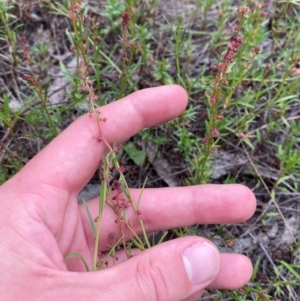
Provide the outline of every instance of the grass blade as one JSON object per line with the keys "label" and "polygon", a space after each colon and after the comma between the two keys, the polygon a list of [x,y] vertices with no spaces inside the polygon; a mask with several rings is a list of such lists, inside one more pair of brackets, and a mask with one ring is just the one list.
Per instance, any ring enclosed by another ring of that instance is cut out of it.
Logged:
{"label": "grass blade", "polygon": [[82,199],[86,212],[88,216],[89,221],[91,228],[94,238],[96,237],[96,230],[94,220],[92,216],[86,201],[83,199]]}
{"label": "grass blade", "polygon": [[292,266],[284,261],[280,261],[281,264],[288,269],[291,273],[292,274],[299,280],[300,280],[300,275],[296,272]]}
{"label": "grass blade", "polygon": [[73,252],[69,254],[64,258],[64,262],[66,259],[73,258],[77,258],[81,259],[81,260],[85,266],[86,270],[89,271],[90,271],[89,267],[87,263],[81,254],[74,252]]}

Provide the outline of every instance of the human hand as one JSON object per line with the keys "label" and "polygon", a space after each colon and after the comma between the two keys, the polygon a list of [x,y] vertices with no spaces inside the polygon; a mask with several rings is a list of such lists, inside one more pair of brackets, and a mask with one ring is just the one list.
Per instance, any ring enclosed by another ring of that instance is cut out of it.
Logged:
{"label": "human hand", "polygon": [[[197,237],[186,237],[166,242],[147,250],[128,260],[122,260],[122,254],[118,255],[121,263],[98,272],[86,272],[80,259],[62,259],[71,252],[78,252],[85,258],[88,264],[92,263],[94,241],[87,216],[83,205],[77,203],[77,196],[95,172],[106,149],[104,143],[100,143],[94,138],[98,132],[97,122],[87,114],[81,117],[72,124],[35,157],[16,175],[0,187],[0,292],[1,300],[104,300],[164,300],[196,300],[206,287],[212,288],[231,289],[241,287],[251,278],[252,266],[248,258],[237,254],[220,254],[215,246],[205,238]],[[142,216],[147,232],[195,224],[228,223],[239,223],[249,218],[255,210],[255,197],[249,189],[240,185],[203,185],[190,187],[174,188],[146,189],[143,193],[141,205]],[[119,101],[101,108],[101,116],[108,118],[106,123],[101,124],[103,136],[112,145],[116,138],[119,144],[142,129],[173,119],[183,112],[187,103],[186,92],[180,86],[165,86],[140,91],[132,94]],[[100,240],[101,251],[105,251],[108,243],[108,234],[116,229],[115,216],[110,208],[105,208]],[[98,199],[87,202],[93,217],[98,213]],[[134,214],[129,212],[137,233],[141,232]],[[132,193],[133,198],[137,198],[140,190],[134,189]]]}

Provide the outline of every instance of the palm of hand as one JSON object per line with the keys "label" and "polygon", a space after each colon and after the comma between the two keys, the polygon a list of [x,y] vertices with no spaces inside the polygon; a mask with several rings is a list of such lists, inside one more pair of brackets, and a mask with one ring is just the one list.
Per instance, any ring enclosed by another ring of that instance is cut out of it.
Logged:
{"label": "palm of hand", "polygon": [[[84,297],[95,296],[99,290],[99,277],[88,273],[68,273],[68,271],[82,272],[86,269],[79,259],[62,260],[71,252],[79,252],[92,267],[94,241],[84,207],[77,203],[77,194],[93,175],[105,150],[105,146],[92,137],[97,136],[97,123],[88,116],[82,116],[22,169],[16,176],[1,187],[0,194],[1,199],[0,206],[0,253],[2,257],[2,265],[9,272],[2,280],[0,287],[18,287],[19,293],[15,292],[13,298],[22,298],[25,291],[30,301],[52,287],[52,295],[70,301],[73,293],[74,299]],[[215,189],[208,185],[199,187],[160,189],[146,190],[143,195],[142,207],[143,217],[147,230],[151,231],[199,223],[214,223],[239,222],[248,218],[255,208],[254,198],[250,191],[240,186],[229,188],[221,186]],[[179,115],[186,105],[186,96],[182,88],[171,86],[138,92],[117,103],[105,107],[101,112],[110,121],[103,125],[103,132],[109,143],[124,141],[141,129],[169,120]],[[100,244],[101,251],[106,251],[109,233],[117,230],[114,213],[107,208],[104,213]],[[224,281],[228,272],[224,267],[220,272],[212,287],[235,287],[244,282],[249,273],[237,283]],[[118,265],[119,272],[120,288],[124,287],[123,279],[127,277],[129,264]],[[93,216],[97,216],[97,200],[91,200],[89,206]],[[108,279],[116,269],[108,269],[101,272]],[[131,265],[135,271],[140,266],[139,259],[133,259]],[[132,190],[133,198],[137,198],[139,190]],[[103,291],[103,300],[116,300],[109,295],[106,299]],[[243,263],[251,273],[249,261]],[[246,200],[239,203],[235,203],[241,196]],[[29,283],[35,284],[35,291],[30,289]],[[132,213],[133,224],[138,225]],[[104,290],[108,284],[102,280],[102,281]],[[148,250],[149,258],[154,251]],[[182,240],[183,244],[189,244],[190,242]],[[90,287],[88,291],[79,289]],[[131,294],[125,295],[124,301]],[[185,202],[184,211],[181,205]],[[135,226],[137,233],[141,231]],[[164,293],[156,292],[157,296]],[[223,215],[225,209],[228,215]],[[143,290],[138,286],[137,291]],[[64,283],[63,287],[57,283]],[[131,288],[131,293],[136,290]]]}

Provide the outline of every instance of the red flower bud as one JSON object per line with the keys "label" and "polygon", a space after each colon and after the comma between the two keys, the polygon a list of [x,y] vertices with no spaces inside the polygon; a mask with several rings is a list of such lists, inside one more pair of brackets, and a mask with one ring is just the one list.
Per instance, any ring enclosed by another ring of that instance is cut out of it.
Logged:
{"label": "red flower bud", "polygon": [[215,128],[213,128],[212,131],[212,135],[213,137],[217,137],[219,134],[218,130]]}
{"label": "red flower bud", "polygon": [[210,99],[210,101],[212,105],[216,103],[216,98],[214,94],[213,94]]}

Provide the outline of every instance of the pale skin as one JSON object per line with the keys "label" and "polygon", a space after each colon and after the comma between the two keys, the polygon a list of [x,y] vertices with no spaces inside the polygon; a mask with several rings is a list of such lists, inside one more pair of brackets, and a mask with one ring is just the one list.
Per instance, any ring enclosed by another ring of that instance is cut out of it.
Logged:
{"label": "pale skin", "polygon": [[[237,254],[220,254],[212,243],[201,237],[186,237],[174,240],[158,245],[127,260],[120,254],[118,263],[104,270],[95,272],[85,272],[84,264],[78,259],[62,260],[69,252],[77,252],[87,259],[88,264],[92,267],[93,251],[93,239],[86,213],[82,205],[77,203],[77,196],[98,168],[100,161],[106,150],[105,144],[97,141],[98,129],[96,121],[87,114],[81,117],[72,124],[35,157],[16,175],[0,187],[0,292],[1,300],[116,300],[120,301],[127,300],[197,300],[206,288],[232,289],[241,287],[249,281],[252,271],[252,264],[247,257]],[[207,224],[240,223],[250,218],[254,212],[256,204],[255,198],[251,190],[241,185],[203,185],[190,187],[150,189],[144,191],[141,205],[142,217],[148,232],[196,224]],[[132,94],[119,101],[101,108],[101,116],[108,118],[107,122],[101,124],[103,136],[111,145],[116,139],[120,144],[142,129],[166,122],[180,115],[187,106],[187,94],[180,86],[169,86],[147,89]],[[193,284],[186,271],[182,255],[185,249],[195,244],[205,242],[211,246],[215,256],[216,273],[202,284]],[[118,233],[114,214],[110,208],[105,208],[100,243],[101,251],[107,250],[109,232]],[[97,216],[98,199],[94,199],[88,202],[92,215]],[[128,209],[136,231],[140,233],[139,225],[133,212]],[[131,190],[132,196],[136,201],[140,190]]]}

